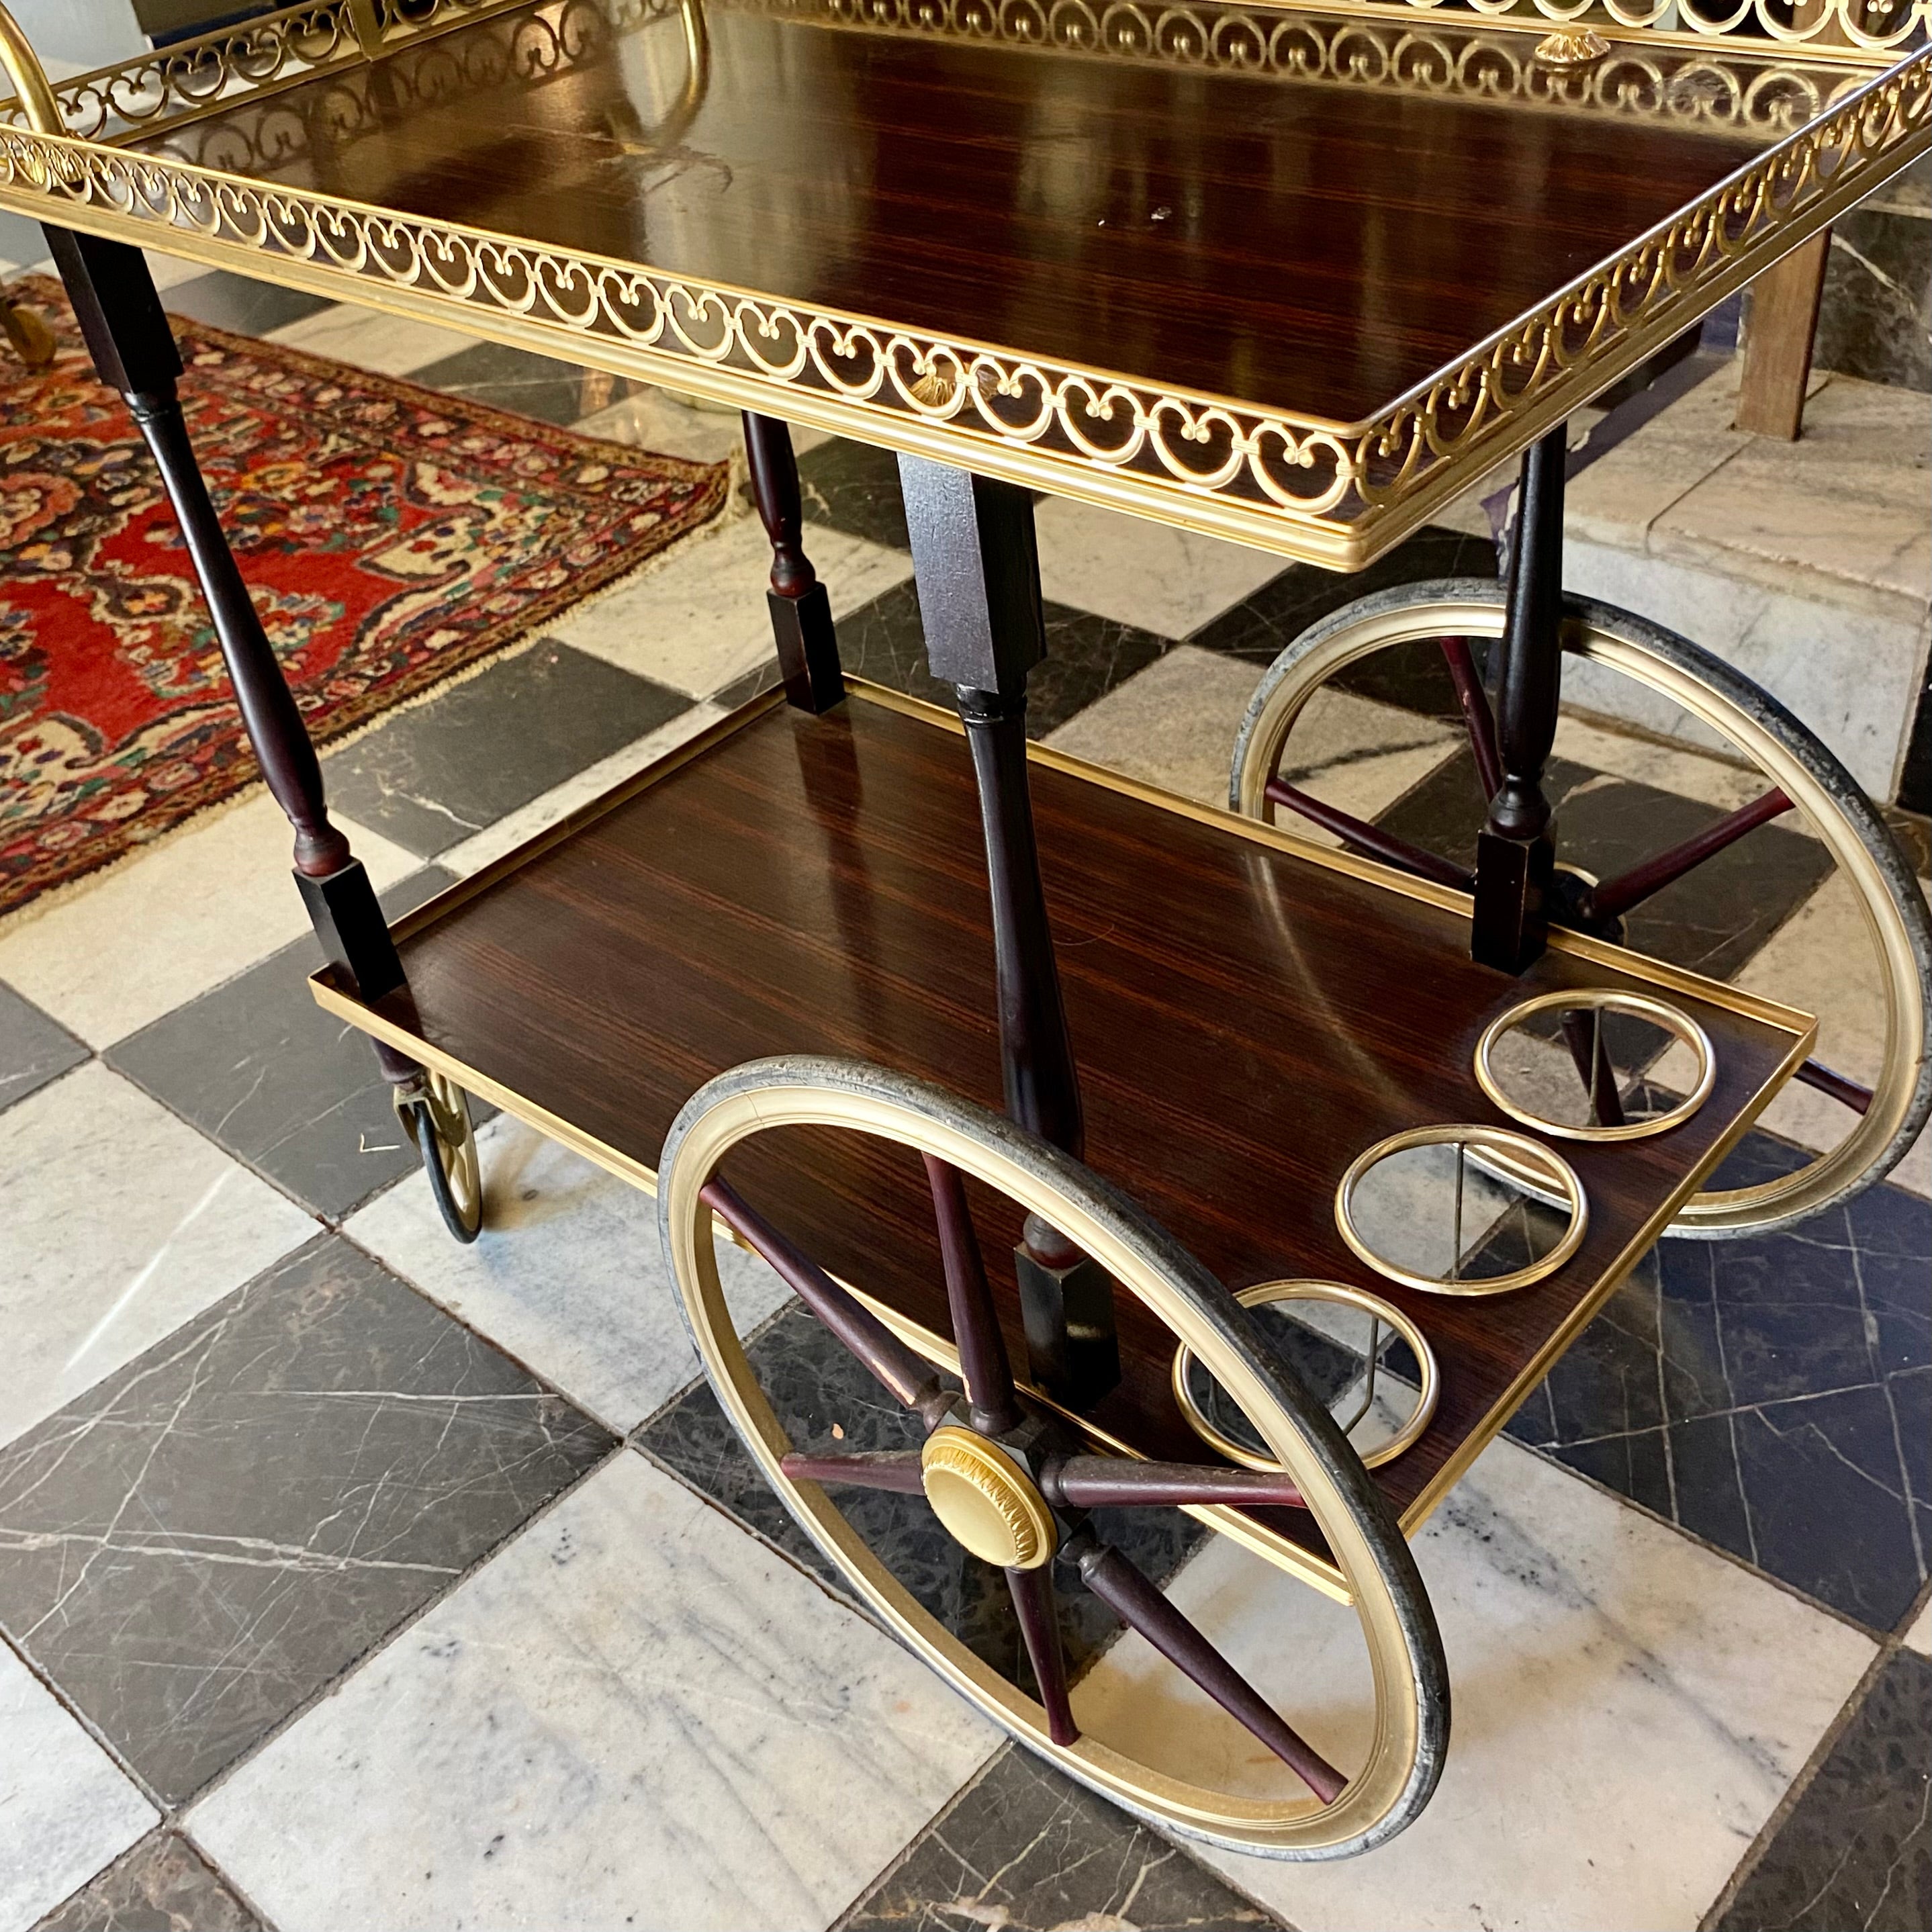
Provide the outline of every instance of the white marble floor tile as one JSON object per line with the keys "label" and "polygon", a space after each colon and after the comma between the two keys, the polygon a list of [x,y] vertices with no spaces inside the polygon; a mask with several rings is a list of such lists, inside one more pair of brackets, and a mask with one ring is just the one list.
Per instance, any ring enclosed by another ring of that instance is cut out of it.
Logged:
{"label": "white marble floor tile", "polygon": [[[1559,718],[1554,754],[1603,773],[1696,800],[1729,812],[1761,795],[1767,783],[1760,774],[1721,758],[1600,726],[1567,713]],[[1789,830],[1803,830],[1800,821],[1790,817],[1782,822]]]}
{"label": "white marble floor tile", "polygon": [[732,1522],[633,1453],[624,1451],[194,1810],[193,1836],[284,1932],[333,1932],[342,1925],[665,1928],[665,1932],[826,1926],[986,1759],[996,1735],[910,1656]]}
{"label": "white marble floor tile", "polygon": [[[1492,1445],[1417,1540],[1417,1554],[1444,1632],[1454,1690],[1453,1732],[1445,1775],[1430,1808],[1406,1834],[1362,1860],[1294,1866],[1214,1852],[1210,1861],[1303,1932],[1435,1932],[1690,1931],[1712,1903],[1874,1654],[1868,1639],[1506,1440]],[[1352,1615],[1218,1538],[1184,1571],[1172,1590],[1178,1603],[1332,1759],[1356,1762],[1366,1735],[1358,1632]],[[1076,1694],[1076,1709],[1104,1738],[1186,1756],[1194,1772],[1252,1784],[1281,1768],[1133,1638],[1117,1648]]]}
{"label": "white marble floor tile", "polygon": [[1258,681],[1254,665],[1196,646],[1180,645],[1155,661],[1050,734],[1046,742],[1059,749],[1210,806],[1226,806],[1231,754],[1237,730]]}
{"label": "white marble floor tile", "polygon": [[1039,506],[1036,514],[1043,592],[1047,598],[1178,640],[1188,636],[1282,572],[1286,560],[1255,549],[1068,500],[1049,499]]}
{"label": "white marble floor tile", "polygon": [[1928,1602],[1922,1609],[1903,1640],[1906,1646],[1924,1655],[1932,1657],[1932,1602]]}
{"label": "white marble floor tile", "polygon": [[702,700],[664,725],[586,769],[494,824],[436,856],[436,863],[466,876],[482,868],[660,759],[728,714],[720,706]]}
{"label": "white marble floor tile", "polygon": [[1923,512],[1932,465],[1932,413],[1916,392],[1834,375],[1807,400],[1803,436],[1793,443],[1758,436],[1677,501],[1654,526],[1657,539],[1730,552],[1742,568],[1769,564],[1848,580],[1924,602],[1932,594],[1932,536]]}
{"label": "white marble floor tile", "polygon": [[211,272],[205,264],[151,249],[142,250],[158,290],[165,291]]}
{"label": "white marble floor tile", "polygon": [[[468,1247],[454,1243],[440,1222],[422,1175],[412,1175],[352,1218],[345,1232],[391,1268],[621,1433],[634,1426],[700,1373],[662,1253],[654,1198],[507,1116],[499,1116],[478,1133],[485,1188],[486,1230]],[[718,1258],[734,1314],[747,1328],[778,1307],[788,1292],[761,1260],[722,1244]]]}
{"label": "white marble floor tile", "polygon": [[[694,407],[692,400],[662,389],[646,387],[580,420],[574,427],[578,433],[697,461],[716,462],[730,460],[742,446],[742,421],[737,412]],[[793,424],[790,436],[795,456],[800,456],[828,440],[826,433]]]}
{"label": "white marble floor tile", "polygon": [[[709,697],[768,660],[773,649],[766,596],[770,568],[770,544],[757,518],[745,515],[712,535],[680,546],[664,563],[580,607],[549,628],[548,634],[628,670],[698,698]],[[910,556],[814,525],[807,532],[807,551],[828,590],[835,617],[858,608],[911,575]]]}
{"label": "white marble floor tile", "polygon": [[11,1651],[0,1646],[0,1932],[26,1932],[50,1910],[76,1891],[135,1842],[160,1819],[156,1809]]}
{"label": "white marble floor tile", "polygon": [[0,1115],[0,1346],[8,1369],[0,1383],[0,1440],[11,1439],[319,1231],[316,1222],[172,1114],[98,1061],[83,1065]]}
{"label": "white marble floor tile", "polygon": [[[80,888],[42,913],[31,907],[0,927],[0,977],[94,1047],[104,1048],[247,968],[310,928],[303,903],[291,876],[292,832],[280,809],[266,794],[214,815]],[[420,866],[419,860],[374,833],[337,819],[379,890]]]}
{"label": "white marble floor tile", "polygon": [[[1883,1008],[1876,956],[1851,887],[1842,874],[1834,872],[1754,957],[1736,981],[1740,986],[1819,1016],[1820,1024],[1816,1054],[1827,1065],[1868,1084],[1876,1079],[1884,1062]],[[1853,1123],[1846,1109],[1810,1088],[1791,1084],[1774,1097],[1762,1117],[1764,1126],[1802,1145],[1825,1151],[1841,1142]],[[1891,1177],[1920,1194],[1932,1194],[1932,1142],[1922,1138]],[[1659,1078],[1667,1082],[1672,1070],[1660,1065]]]}
{"label": "white marble floor tile", "polygon": [[[1294,726],[1278,768],[1280,778],[1359,818],[1373,820],[1424,779],[1461,746],[1460,735],[1444,724],[1344,692],[1324,688],[1310,700]],[[1326,844],[1338,842],[1304,819],[1280,812],[1278,822],[1301,836]]]}
{"label": "white marble floor tile", "polygon": [[[1765,567],[1705,548],[1684,556],[1647,554],[1581,538],[1567,544],[1564,571],[1569,589],[1648,615],[1692,639],[1768,688],[1844,761],[1874,796],[1891,797],[1915,694],[1924,678],[1924,611],[1892,592],[1868,592],[1844,579],[1831,584],[1811,573],[1812,596],[1795,596]],[[1626,679],[1573,663],[1565,667],[1566,700],[1696,747],[1707,740],[1676,706],[1638,690]]]}
{"label": "white marble floor tile", "polygon": [[346,302],[338,303],[269,332],[267,340],[374,373],[400,377],[472,346],[472,338],[437,326]]}

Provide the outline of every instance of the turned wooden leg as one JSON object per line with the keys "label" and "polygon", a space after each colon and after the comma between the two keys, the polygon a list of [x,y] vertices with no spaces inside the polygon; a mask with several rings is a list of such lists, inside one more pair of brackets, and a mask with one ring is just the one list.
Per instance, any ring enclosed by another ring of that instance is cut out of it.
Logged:
{"label": "turned wooden leg", "polygon": [[[1004,1079],[1008,1113],[1023,1126],[1077,1156],[1082,1150],[1084,1119],[1040,869],[1026,758],[1026,677],[1046,652],[1032,498],[1028,490],[921,458],[901,455],[899,466],[929,668],[934,677],[954,686],[977,782],[991,896]],[[1110,1280],[1098,1265],[1037,1216],[1029,1215],[1016,1259],[1034,1380],[1077,1406],[1091,1402],[1118,1382],[1120,1370]]]}
{"label": "turned wooden leg", "polygon": [[820,713],[842,701],[844,692],[828,595],[802,548],[802,516],[799,476],[788,426],[781,420],[746,412],[743,419],[753,499],[772,546],[773,558],[768,596],[778,660],[788,701],[802,710]]}
{"label": "turned wooden leg", "polygon": [[[370,879],[327,813],[318,759],[298,706],[276,660],[218,521],[188,437],[176,387],[182,365],[149,272],[140,251],[129,245],[49,227],[46,236],[100,379],[121,393],[154,458],[206,602],[250,743],[268,786],[295,830],[294,873],[326,954],[362,1000],[370,1003],[404,985],[404,974]],[[422,1072],[411,1060],[379,1043],[376,1052],[392,1080],[413,1079]]]}
{"label": "turned wooden leg", "polygon": [[1556,729],[1560,693],[1562,538],[1567,441],[1560,425],[1525,453],[1515,541],[1512,548],[1496,720],[1502,780],[1491,800],[1487,823],[1479,836],[1471,948],[1475,960],[1513,974],[1523,970],[1544,950],[1553,860],[1552,812],[1540,784]]}
{"label": "turned wooden leg", "polygon": [[1799,436],[1830,242],[1828,228],[1802,244],[1761,274],[1752,286],[1736,424],[1737,428],[1789,441]]}

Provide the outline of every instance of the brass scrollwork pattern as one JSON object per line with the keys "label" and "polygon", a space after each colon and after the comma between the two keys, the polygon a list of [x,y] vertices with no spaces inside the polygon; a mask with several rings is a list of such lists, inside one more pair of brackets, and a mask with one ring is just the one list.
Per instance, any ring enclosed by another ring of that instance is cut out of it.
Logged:
{"label": "brass scrollwork pattern", "polygon": [[1862,176],[1924,146],[1932,114],[1932,49],[1850,93],[1672,222],[1373,421],[1342,428],[1082,368],[1015,356],[433,220],[399,215],[318,193],[280,188],[173,159],[0,127],[0,184],[14,208],[56,223],[82,207],[112,215],[116,232],[160,246],[316,265],[338,277],[445,309],[454,326],[489,332],[478,311],[515,319],[520,337],[595,362],[600,341],[666,382],[708,368],[718,392],[779,414],[815,395],[838,406],[824,419],[904,443],[910,426],[931,426],[970,464],[969,445],[1003,458],[1007,472],[1093,494],[1120,486],[1215,502],[1229,528],[1293,554],[1360,556],[1372,530],[1426,489],[1445,464],[1473,476],[1531,411],[1540,426],[1600,385],[1602,366],[1637,343],[1660,342],[1738,278],[1740,259],[1762,260],[1777,232],[1845,204]]}

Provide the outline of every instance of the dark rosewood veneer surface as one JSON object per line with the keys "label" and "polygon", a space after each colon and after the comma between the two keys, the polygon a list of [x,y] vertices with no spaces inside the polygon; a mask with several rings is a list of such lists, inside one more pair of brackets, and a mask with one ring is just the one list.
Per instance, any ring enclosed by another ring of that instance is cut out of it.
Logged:
{"label": "dark rosewood veneer surface", "polygon": [[[1444,15],[1360,23],[1434,88],[1215,71],[935,34],[850,29],[712,0],[708,78],[688,115],[676,106],[688,68],[676,16],[609,30],[573,59],[521,60],[514,16],[387,55],[373,70],[328,75],[145,145],[270,180],[996,348],[1345,424],[1370,417],[1696,200],[1788,130],[1639,110],[1574,111],[1450,86],[1446,75],[1526,66],[1534,40]],[[1644,49],[1663,86],[1695,91],[1706,50]],[[1348,25],[1304,16],[1321,35]]]}
{"label": "dark rosewood veneer surface", "polygon": [[[1160,1219],[1232,1288],[1279,1276],[1323,1276],[1378,1288],[1414,1314],[1436,1344],[1444,1376],[1438,1418],[1418,1448],[1378,1474],[1398,1508],[1406,1508],[1598,1284],[1687,1174],[1701,1167],[1794,1045],[1781,1029],[1680,996],[1717,1044],[1718,1082],[1705,1108],[1681,1130],[1622,1147],[1566,1148],[1590,1194],[1591,1228],[1580,1255],[1552,1280],[1504,1297],[1469,1301],[1409,1294],[1379,1282],[1347,1252],[1334,1226],[1331,1198],[1348,1160],[1382,1136],[1426,1122],[1498,1120],[1469,1072],[1474,1038],[1492,1016],[1526,994],[1562,984],[1623,982],[1618,973],[1554,952],[1517,980],[1468,959],[1466,918],[1038,764],[1032,776],[1044,874],[1087,1104],[1088,1160]],[[424,1039],[504,1088],[650,1168],[675,1112],[706,1078],[741,1060],[779,1052],[854,1054],[940,1082],[996,1108],[1000,1099],[987,895],[968,755],[956,731],[859,698],[819,718],[776,707],[557,844],[433,916],[400,944]],[[750,1201],[828,1267],[942,1333],[949,1325],[930,1201],[917,1160],[854,1136],[771,1136],[733,1156],[729,1174]],[[1126,1305],[1121,1309],[1125,1380],[1095,1418],[1146,1454],[1211,1460],[1172,1405],[1166,1333]],[[1018,1228],[1007,1207],[978,1196],[976,1208],[1016,1363],[1025,1359],[1007,1252]]]}

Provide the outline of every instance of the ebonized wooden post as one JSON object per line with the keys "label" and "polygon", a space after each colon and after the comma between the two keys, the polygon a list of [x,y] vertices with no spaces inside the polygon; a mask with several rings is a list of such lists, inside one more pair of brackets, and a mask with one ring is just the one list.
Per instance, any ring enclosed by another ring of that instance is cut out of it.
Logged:
{"label": "ebonized wooden post", "polygon": [[827,593],[802,548],[802,518],[800,480],[788,425],[781,420],[745,412],[743,422],[753,500],[773,550],[768,598],[778,659],[788,702],[814,714],[824,712],[842,701],[845,694]]}
{"label": "ebonized wooden post", "polygon": [[[367,1002],[403,986],[404,972],[370,880],[327,812],[317,755],[221,530],[188,435],[176,385],[183,367],[144,257],[133,246],[50,227],[44,230],[99,376],[122,395],[155,460],[206,599],[250,743],[268,788],[295,829],[294,873],[326,955]],[[377,1043],[385,1072],[398,1082],[420,1073],[414,1062]]]}
{"label": "ebonized wooden post", "polygon": [[[922,458],[901,455],[898,462],[930,672],[955,688],[974,768],[988,864],[1006,1109],[1018,1123],[1078,1157],[1083,1148],[1083,1112],[1040,870],[1027,769],[1026,675],[1046,655],[1032,498],[1026,490]],[[1016,1258],[1034,1380],[1076,1406],[1097,1399],[1120,1379],[1111,1284],[1103,1270],[1036,1216],[1030,1216]]]}
{"label": "ebonized wooden post", "polygon": [[1502,645],[1497,722],[1502,781],[1491,802],[1487,824],[1478,837],[1472,952],[1477,962],[1518,974],[1542,953],[1546,941],[1554,848],[1552,808],[1540,787],[1544,771],[1555,739],[1561,683],[1562,569],[1567,436],[1561,425],[1525,452],[1516,533],[1510,556],[1506,626]]}

